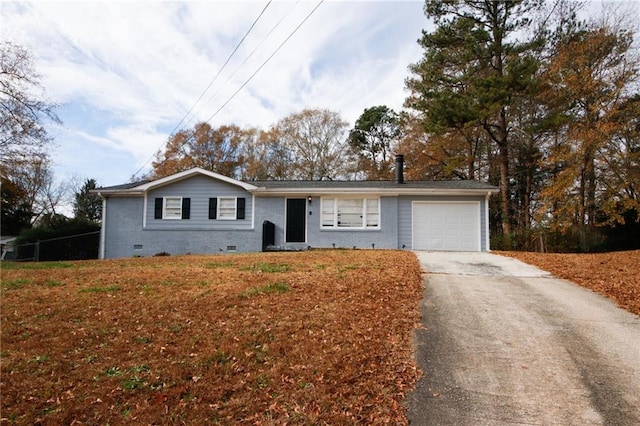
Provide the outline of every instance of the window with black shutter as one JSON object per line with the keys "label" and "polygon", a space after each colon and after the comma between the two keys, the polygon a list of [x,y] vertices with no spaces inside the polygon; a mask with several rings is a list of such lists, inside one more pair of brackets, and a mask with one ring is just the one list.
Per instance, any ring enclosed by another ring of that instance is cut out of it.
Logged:
{"label": "window with black shutter", "polygon": [[155,219],[162,219],[163,205],[163,198],[155,198],[154,218]]}
{"label": "window with black shutter", "polygon": [[157,198],[154,199],[154,219],[173,220],[190,219],[190,198],[177,197],[173,196]]}
{"label": "window with black shutter", "polygon": [[184,219],[190,219],[190,198],[183,198],[182,201],[182,213],[181,218]]}
{"label": "window with black shutter", "polygon": [[241,219],[245,219],[245,207],[246,201],[245,203],[245,198],[237,198],[237,206],[236,219],[240,220]]}
{"label": "window with black shutter", "polygon": [[217,198],[209,198],[209,219],[217,219]]}

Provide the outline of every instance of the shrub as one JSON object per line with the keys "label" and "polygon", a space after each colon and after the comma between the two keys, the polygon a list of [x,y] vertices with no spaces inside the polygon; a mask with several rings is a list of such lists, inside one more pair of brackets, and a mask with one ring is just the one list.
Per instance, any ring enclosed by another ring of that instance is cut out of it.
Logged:
{"label": "shrub", "polygon": [[27,260],[50,261],[94,259],[98,258],[100,235],[100,224],[83,220],[60,217],[54,221],[50,221],[40,226],[25,230],[17,237],[15,243],[17,251],[15,260]]}

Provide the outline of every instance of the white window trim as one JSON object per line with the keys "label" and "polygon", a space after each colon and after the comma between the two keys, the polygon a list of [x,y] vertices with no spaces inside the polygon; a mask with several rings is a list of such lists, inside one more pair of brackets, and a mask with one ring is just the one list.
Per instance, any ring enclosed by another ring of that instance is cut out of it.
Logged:
{"label": "white window trim", "polygon": [[[217,210],[216,215],[218,220],[226,221],[237,220],[237,198],[239,197],[224,196],[221,196],[217,197]],[[222,205],[221,199],[229,200],[233,200],[233,208],[234,210],[233,217],[221,217]]]}
{"label": "white window trim", "polygon": [[[164,197],[163,198],[163,202],[162,219],[165,220],[182,220],[182,205],[183,197],[175,196],[166,196]],[[179,200],[179,213],[178,217],[172,216],[167,216],[167,200],[169,199],[175,199]]]}
{"label": "white window trim", "polygon": [[[381,229],[382,211],[380,197],[347,197],[343,196],[339,197],[334,197],[329,196],[325,197],[321,197],[320,216],[320,228],[323,230],[339,230],[343,231],[362,230],[377,230]],[[362,200],[362,226],[356,227],[352,227],[338,226],[338,199]],[[376,226],[367,226],[367,199],[373,199],[377,200],[378,208],[378,221]],[[333,225],[322,225],[323,217],[324,203],[328,200],[333,200]]]}

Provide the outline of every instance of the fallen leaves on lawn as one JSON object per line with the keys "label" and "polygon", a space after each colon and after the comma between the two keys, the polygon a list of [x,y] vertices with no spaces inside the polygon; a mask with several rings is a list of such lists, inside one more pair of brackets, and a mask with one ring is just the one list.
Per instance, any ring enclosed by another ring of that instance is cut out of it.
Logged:
{"label": "fallen leaves on lawn", "polygon": [[640,316],[640,250],[604,253],[582,254],[568,254],[517,252],[495,252],[502,255],[513,257],[547,271],[558,277],[572,281],[615,300],[621,307]]}
{"label": "fallen leaves on lawn", "polygon": [[402,401],[420,376],[412,359],[411,338],[419,319],[418,305],[422,290],[421,269],[416,257],[409,252],[332,250],[303,252],[216,256],[191,256],[72,262],[70,266],[15,264],[2,270],[1,333],[2,420],[24,424],[121,424],[126,423],[149,424],[406,424]]}

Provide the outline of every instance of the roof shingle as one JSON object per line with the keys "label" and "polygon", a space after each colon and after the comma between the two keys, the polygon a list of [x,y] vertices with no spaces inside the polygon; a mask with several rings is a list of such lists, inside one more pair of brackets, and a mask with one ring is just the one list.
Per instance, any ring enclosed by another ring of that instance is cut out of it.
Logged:
{"label": "roof shingle", "polygon": [[327,180],[317,181],[286,181],[250,181],[253,185],[275,190],[282,189],[343,189],[356,189],[361,188],[384,189],[465,189],[492,190],[497,190],[495,186],[472,180],[440,181],[406,181],[403,183],[398,183],[394,181],[331,181]]}

